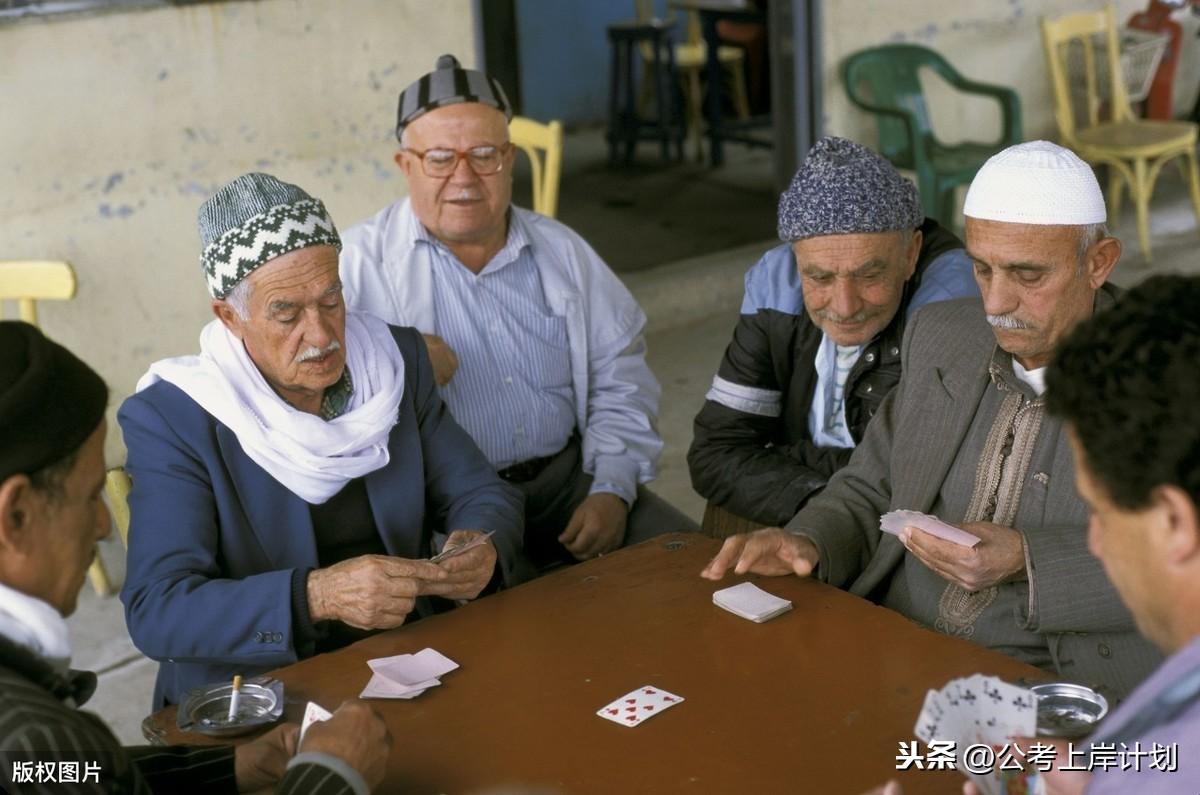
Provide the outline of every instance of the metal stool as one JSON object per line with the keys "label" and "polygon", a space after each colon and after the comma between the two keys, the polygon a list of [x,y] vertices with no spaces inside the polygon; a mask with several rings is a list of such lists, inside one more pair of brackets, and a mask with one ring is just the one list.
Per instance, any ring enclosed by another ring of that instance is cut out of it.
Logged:
{"label": "metal stool", "polygon": [[[611,80],[607,137],[610,165],[618,163],[618,146],[624,145],[624,163],[632,163],[637,140],[658,138],[664,160],[682,160],[684,130],[680,103],[675,81],[674,47],[669,35],[670,26],[656,20],[648,22],[628,22],[611,25],[607,29],[612,51]],[[635,86],[634,59],[635,48],[644,41],[652,51],[651,72],[643,77],[654,81],[655,89],[656,118],[649,121],[638,116]],[[670,155],[673,142],[675,155]]]}

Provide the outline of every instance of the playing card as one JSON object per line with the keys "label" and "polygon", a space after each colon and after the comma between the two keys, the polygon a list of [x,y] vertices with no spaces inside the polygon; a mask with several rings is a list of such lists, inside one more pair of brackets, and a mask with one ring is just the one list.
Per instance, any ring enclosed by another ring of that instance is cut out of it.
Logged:
{"label": "playing card", "polygon": [[458,664],[431,648],[427,648],[415,654],[405,654],[369,660],[368,664],[373,672],[397,684],[410,687],[438,678],[458,668]]}
{"label": "playing card", "polygon": [[624,695],[597,711],[597,715],[624,726],[636,726],[648,719],[685,700],[684,698],[652,686],[647,685]]}
{"label": "playing card", "polygon": [[442,684],[439,680],[433,679],[410,686],[398,684],[378,674],[374,674],[360,694],[361,698],[413,699],[431,688]]}
{"label": "playing card", "polygon": [[880,516],[880,527],[883,531],[899,536],[905,527],[914,526],[937,537],[950,542],[969,547],[975,546],[981,540],[977,536],[940,520],[936,517],[919,512],[904,510],[894,510]]}
{"label": "playing card", "polygon": [[458,555],[482,545],[493,535],[495,531],[488,531],[481,535],[473,537],[466,543],[450,547],[444,547],[442,551],[430,558],[430,562],[436,563]]}
{"label": "playing card", "polygon": [[738,585],[716,591],[713,595],[713,603],[730,612],[758,623],[762,623],[791,609],[793,605],[790,601],[775,596],[747,581]]}
{"label": "playing card", "polygon": [[315,703],[310,701],[307,705],[301,726],[298,744],[302,743],[306,732],[311,724],[320,721],[325,721],[333,717],[331,713]]}

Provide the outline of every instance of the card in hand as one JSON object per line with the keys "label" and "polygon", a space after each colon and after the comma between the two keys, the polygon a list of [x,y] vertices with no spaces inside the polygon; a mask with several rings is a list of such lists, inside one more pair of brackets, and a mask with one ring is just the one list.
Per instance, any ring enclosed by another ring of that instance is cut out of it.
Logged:
{"label": "card in hand", "polygon": [[438,553],[429,559],[430,562],[437,563],[458,555],[482,545],[496,532],[492,530],[480,535],[474,536],[464,544],[460,544],[452,547],[445,547]]}
{"label": "card in hand", "polygon": [[333,716],[330,712],[315,703],[310,701],[307,705],[301,725],[298,745],[302,744],[306,732],[311,725],[316,722],[329,720]]}
{"label": "card in hand", "polygon": [[685,698],[648,685],[633,691],[617,699],[597,712],[599,716],[624,726],[635,726],[677,704],[683,702]]}
{"label": "card in hand", "polygon": [[977,536],[943,521],[934,516],[915,511],[903,510],[894,510],[880,516],[880,530],[899,536],[905,527],[913,526],[944,540],[967,547],[973,547],[981,541]]}

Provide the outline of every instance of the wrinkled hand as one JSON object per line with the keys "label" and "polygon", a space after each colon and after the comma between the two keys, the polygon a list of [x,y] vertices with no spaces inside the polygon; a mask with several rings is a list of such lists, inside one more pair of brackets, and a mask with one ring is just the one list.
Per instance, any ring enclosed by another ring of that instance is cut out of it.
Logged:
{"label": "wrinkled hand", "polygon": [[427,586],[447,579],[447,572],[437,565],[426,561],[402,559],[383,555],[365,555],[343,561],[327,568],[314,570],[308,575],[307,592],[310,616],[313,621],[335,619],[361,629],[388,629],[401,625],[414,607],[416,597],[424,593]]}
{"label": "wrinkled hand", "polygon": [[909,525],[902,531],[900,539],[907,549],[938,575],[952,583],[973,592],[1001,583],[1026,578],[1025,561],[1022,534],[1016,530],[988,522],[976,522],[962,524],[960,528],[977,536],[982,540],[973,547],[967,547],[944,540]]}
{"label": "wrinkled hand", "polygon": [[[1056,749],[1052,769],[1040,773],[1046,787],[1046,795],[1083,795],[1091,777],[1091,772],[1080,769],[1062,770],[1061,766],[1078,764],[1069,758],[1070,743],[1066,740],[1021,737],[1013,739],[1013,745],[1019,750],[1022,757],[1026,757],[1033,744],[1051,745]],[[972,782],[965,782],[962,791],[964,795],[984,795]]]}
{"label": "wrinkled hand", "polygon": [[585,560],[614,550],[620,547],[624,539],[629,508],[623,500],[615,494],[607,492],[597,492],[587,496],[573,513],[564,532],[557,538],[576,559]]}
{"label": "wrinkled hand", "polygon": [[903,795],[903,790],[899,782],[893,779],[881,786],[873,789],[863,795]]}
{"label": "wrinkled hand", "polygon": [[391,747],[391,735],[386,725],[376,711],[362,701],[345,701],[334,713],[329,720],[316,722],[309,726],[300,750],[304,752],[319,752],[329,754],[342,760],[361,774],[369,790],[374,791],[381,783],[386,770],[386,763]]}
{"label": "wrinkled hand", "polygon": [[[446,576],[440,581],[423,583],[421,595],[436,595],[452,599],[469,600],[478,596],[491,580],[497,560],[497,550],[490,539],[484,543],[466,552],[447,558],[436,565],[443,570]],[[484,532],[478,530],[454,530],[448,538],[443,549],[464,545]]]}
{"label": "wrinkled hand", "polygon": [[455,352],[440,336],[433,334],[424,334],[423,337],[427,347],[433,369],[435,381],[438,386],[444,386],[451,381],[459,366],[459,362]]}
{"label": "wrinkled hand", "polygon": [[735,574],[755,573],[770,576],[793,574],[804,577],[810,575],[819,562],[819,551],[809,539],[789,533],[780,528],[763,528],[750,533],[737,534],[726,539],[720,551],[700,574],[703,578],[720,581],[732,565]]}
{"label": "wrinkled hand", "polygon": [[253,792],[259,790],[268,790],[283,778],[287,764],[296,751],[300,728],[295,724],[284,724],[273,729],[255,740],[236,747],[235,752],[235,778],[239,792]]}

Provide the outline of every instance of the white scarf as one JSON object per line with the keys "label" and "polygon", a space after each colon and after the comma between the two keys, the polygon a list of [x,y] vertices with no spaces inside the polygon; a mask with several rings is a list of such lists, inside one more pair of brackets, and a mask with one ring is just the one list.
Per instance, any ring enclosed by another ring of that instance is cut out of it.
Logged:
{"label": "white scarf", "polygon": [[388,436],[396,422],[404,385],[405,364],[389,328],[383,321],[361,313],[347,312],[345,327],[346,362],[355,384],[347,412],[329,421],[294,408],[276,394],[253,363],[241,342],[216,319],[203,328],[200,338],[201,354],[158,361],[139,381],[135,390],[140,391],[162,379],[176,385],[221,423],[230,428],[249,457],[292,492],[310,504],[322,504],[337,493],[350,481],[386,466],[389,461]]}
{"label": "white scarf", "polygon": [[68,669],[71,654],[67,622],[58,611],[46,602],[0,583],[0,634],[19,646],[29,650],[61,673]]}

